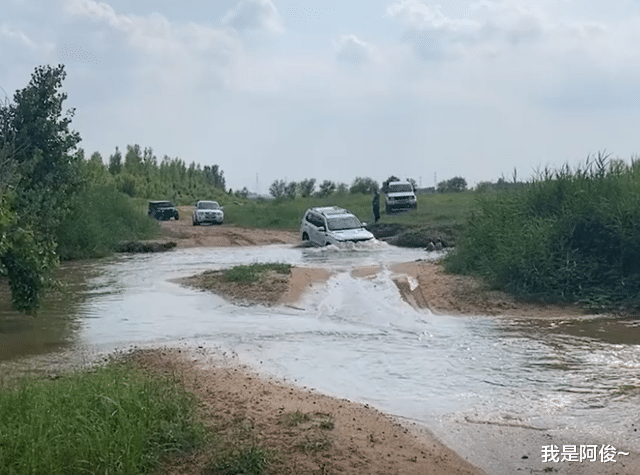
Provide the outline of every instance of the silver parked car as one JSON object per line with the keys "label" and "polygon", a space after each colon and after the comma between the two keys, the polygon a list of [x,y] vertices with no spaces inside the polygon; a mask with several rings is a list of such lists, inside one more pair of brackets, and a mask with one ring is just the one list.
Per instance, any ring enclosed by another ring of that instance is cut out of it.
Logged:
{"label": "silver parked car", "polygon": [[318,245],[323,246],[351,241],[352,242],[366,241],[370,240],[374,237],[354,215],[347,210],[334,206],[332,207],[321,207],[308,209],[305,213],[301,226],[301,236],[303,241],[310,241]]}
{"label": "silver parked car", "polygon": [[222,207],[215,201],[198,201],[195,206],[192,219],[193,226],[197,226],[203,223],[222,224],[224,220],[224,213]]}

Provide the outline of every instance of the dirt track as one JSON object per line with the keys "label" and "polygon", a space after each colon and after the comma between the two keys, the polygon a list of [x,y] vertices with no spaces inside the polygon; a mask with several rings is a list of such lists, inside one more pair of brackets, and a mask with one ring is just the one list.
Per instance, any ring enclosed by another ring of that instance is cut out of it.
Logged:
{"label": "dirt track", "polygon": [[241,228],[226,224],[218,225],[207,225],[193,226],[191,219],[191,207],[180,207],[180,221],[171,220],[160,223],[163,230],[164,237],[176,241],[178,248],[201,247],[253,246],[258,245],[281,244],[296,244],[299,240],[298,233],[290,230]]}

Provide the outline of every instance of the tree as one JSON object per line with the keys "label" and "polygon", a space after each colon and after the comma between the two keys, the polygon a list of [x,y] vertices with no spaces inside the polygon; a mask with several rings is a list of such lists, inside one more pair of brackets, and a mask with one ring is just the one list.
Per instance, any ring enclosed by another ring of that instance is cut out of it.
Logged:
{"label": "tree", "polygon": [[285,192],[286,182],[283,180],[275,180],[271,185],[269,189],[269,193],[275,198],[279,198],[283,196]]}
{"label": "tree", "polygon": [[318,195],[322,197],[325,197],[330,195],[335,191],[336,187],[335,183],[329,180],[324,180],[322,184],[320,185]]}
{"label": "tree", "polygon": [[356,177],[352,184],[350,188],[350,193],[356,193],[371,194],[378,190],[379,186],[377,182],[371,178],[367,177]]}
{"label": "tree", "polygon": [[145,147],[143,154],[143,160],[142,158],[143,168],[148,172],[157,168],[157,159],[153,152],[152,147]]}
{"label": "tree", "polygon": [[107,169],[99,152],[95,151],[86,163],[86,174],[90,184],[97,185],[104,185],[110,183],[112,179]]}
{"label": "tree", "polygon": [[120,173],[122,169],[122,155],[117,146],[116,145],[114,154],[110,156],[109,161],[109,172],[114,176]]}
{"label": "tree", "polygon": [[308,197],[312,195],[314,191],[315,187],[316,180],[313,178],[309,179],[305,179],[301,182],[300,183],[300,193],[302,197]]}
{"label": "tree", "polygon": [[125,155],[124,169],[131,174],[139,174],[142,169],[142,159],[141,148],[137,143],[132,146],[127,144],[127,151]]}
{"label": "tree", "polygon": [[384,181],[382,185],[382,192],[386,194],[388,190],[388,186],[390,182],[399,181],[399,178],[393,175],[391,175],[391,176],[387,178],[388,179]]}
{"label": "tree", "polygon": [[349,188],[347,184],[341,182],[336,185],[336,193],[341,194],[346,194],[349,190]]}
{"label": "tree", "polygon": [[208,166],[210,165],[205,165],[203,169],[203,173],[206,179],[209,184],[216,188],[225,189],[225,184],[224,171],[220,170],[218,165]]}
{"label": "tree", "polygon": [[455,192],[461,192],[467,190],[467,183],[465,179],[461,177],[455,177],[443,182],[438,183],[437,190],[442,193]]}
{"label": "tree", "polygon": [[28,86],[14,94],[14,104],[10,104],[6,112],[8,116],[7,125],[14,135],[17,147],[15,156],[19,167],[19,179],[16,185],[15,206],[20,216],[21,223],[30,226],[39,239],[46,235],[51,238],[55,237],[58,225],[68,211],[65,201],[80,190],[83,184],[80,171],[81,161],[78,156],[71,153],[81,140],[79,133],[68,129],[76,109],[70,109],[63,113],[63,103],[67,98],[67,94],[58,92],[66,75],[63,64],[56,67],[44,66],[36,67]]}
{"label": "tree", "polygon": [[415,179],[411,178],[408,178],[405,180],[411,184],[414,191],[415,193],[416,189],[417,191],[418,185]]}
{"label": "tree", "polygon": [[15,185],[18,175],[18,163],[16,155],[15,132],[11,126],[9,111],[9,100],[5,92],[5,98],[2,104],[0,104],[0,169],[2,172],[0,175],[0,196],[2,196],[11,185]]}
{"label": "tree", "polygon": [[288,197],[294,200],[297,194],[298,184],[294,181],[295,182],[290,182],[286,184],[284,192],[284,194]]}
{"label": "tree", "polygon": [[70,109],[63,113],[62,105],[68,95],[58,92],[66,75],[62,64],[55,68],[48,66],[36,67],[28,86],[15,92],[13,104],[6,102],[0,109],[0,150],[4,151],[0,159],[10,172],[10,183],[6,178],[1,181],[11,185],[10,193],[5,188],[0,199],[0,274],[8,275],[14,308],[23,311],[33,311],[38,307],[41,293],[46,279],[46,274],[57,265],[56,240],[60,224],[70,213],[70,204],[84,186],[84,158],[82,152],[72,153],[81,139],[78,133],[68,129],[75,110]]}

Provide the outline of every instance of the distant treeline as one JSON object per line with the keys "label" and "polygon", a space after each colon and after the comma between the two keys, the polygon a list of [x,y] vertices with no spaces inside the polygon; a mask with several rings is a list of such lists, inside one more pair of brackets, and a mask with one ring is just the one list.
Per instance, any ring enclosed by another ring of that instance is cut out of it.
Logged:
{"label": "distant treeline", "polygon": [[109,158],[107,166],[98,152],[94,152],[88,161],[90,172],[95,179],[103,183],[115,184],[116,188],[131,197],[151,199],[170,199],[179,204],[190,204],[199,199],[209,199],[219,197],[221,193],[225,191],[225,183],[224,172],[216,165],[202,167],[193,161],[188,167],[183,159],[165,156],[159,163],[150,146],[142,150],[139,145],[126,145],[126,152],[123,159],[121,151],[116,147],[115,152]]}
{"label": "distant treeline", "polygon": [[[335,193],[340,194],[348,193],[357,194],[371,194],[377,191],[387,192],[388,183],[403,180],[393,175],[382,182],[381,187],[376,180],[369,177],[356,177],[350,185],[343,183],[338,183],[328,180],[324,180],[316,191],[316,178],[305,179],[300,182],[281,180],[274,180],[269,189],[270,195],[274,198],[290,198],[315,196],[321,198],[329,196]],[[438,183],[437,192],[444,193],[461,192],[467,190],[467,181],[462,177],[458,176]],[[435,192],[436,188],[419,189],[415,179],[407,178],[406,181],[411,184],[415,192]],[[250,193],[246,188],[236,194],[246,196]]]}

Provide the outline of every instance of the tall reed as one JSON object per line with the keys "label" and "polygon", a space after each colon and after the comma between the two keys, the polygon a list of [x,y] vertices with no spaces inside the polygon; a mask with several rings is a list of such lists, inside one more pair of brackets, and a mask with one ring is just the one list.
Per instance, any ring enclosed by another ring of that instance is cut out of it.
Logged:
{"label": "tall reed", "polygon": [[628,302],[637,300],[640,292],[640,161],[634,158],[629,165],[620,160],[610,160],[608,155],[600,153],[595,157],[588,157],[585,164],[573,169],[566,165],[557,170],[543,169],[524,187],[479,195],[457,251],[447,258],[445,264],[450,271],[484,276],[492,284],[521,296],[570,301]]}

